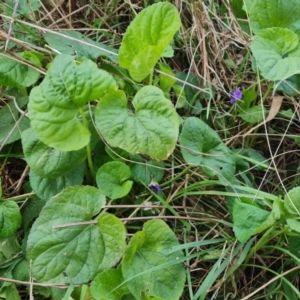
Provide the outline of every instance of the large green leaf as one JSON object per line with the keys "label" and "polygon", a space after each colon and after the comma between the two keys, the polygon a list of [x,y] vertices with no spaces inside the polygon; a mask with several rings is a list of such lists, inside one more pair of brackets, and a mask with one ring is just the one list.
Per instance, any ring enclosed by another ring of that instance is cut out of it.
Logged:
{"label": "large green leaf", "polygon": [[63,36],[48,32],[43,36],[51,48],[58,50],[60,53],[65,54],[73,55],[77,58],[86,57],[90,59],[95,60],[100,56],[104,56],[108,57],[111,61],[117,62],[117,50],[109,47],[104,44],[100,43],[88,38],[80,33],[76,31],[65,31],[63,30],[59,32],[65,36]]}
{"label": "large green leaf", "polygon": [[254,32],[257,33],[263,29],[268,28],[275,27],[288,28],[296,32],[300,37],[300,8],[298,0],[256,0],[250,5],[246,7],[249,9],[249,18],[251,23],[251,27]]}
{"label": "large green leaf", "polygon": [[78,151],[62,151],[49,147],[45,144],[39,140],[31,128],[29,128],[23,132],[22,137],[22,144],[25,157],[27,163],[34,172],[39,176],[45,178],[55,178],[60,177],[68,173],[78,166],[86,159],[87,154],[85,148],[83,148]]}
{"label": "large green leaf", "polygon": [[[16,125],[19,119],[19,113],[13,101],[12,101],[0,109],[0,145],[3,145],[5,139],[7,144],[8,144],[20,139],[21,137],[21,133],[30,126],[29,120],[26,116],[22,117],[21,121]],[[28,103],[28,97],[23,97],[21,98],[17,98],[16,101],[19,107],[21,108]],[[6,140],[7,136],[10,137]]]}
{"label": "large green leaf", "polygon": [[42,200],[47,200],[58,194],[62,191],[68,187],[82,184],[84,175],[85,164],[81,164],[69,173],[56,178],[46,178],[38,176],[31,168],[29,175],[30,175],[30,184],[33,190],[39,198],[44,199]]}
{"label": "large green leaf", "polygon": [[[10,59],[8,55],[5,57],[0,55],[0,85],[8,86],[21,87],[28,87],[34,84],[40,77],[40,73],[33,68],[23,63],[18,62],[16,59]],[[28,59],[32,63],[36,63],[34,64],[40,65],[39,61],[34,55],[34,54],[28,51],[29,52],[24,52],[17,54],[24,59]]]}
{"label": "large green leaf", "polygon": [[18,205],[14,202],[10,201],[1,201],[0,204],[0,238],[5,238],[10,236],[14,234],[21,225],[22,220]]}
{"label": "large green leaf", "polygon": [[299,41],[297,35],[292,30],[284,28],[269,28],[261,31],[255,36],[251,44],[251,49],[255,58],[258,67],[263,77],[269,80],[276,81],[286,79],[292,75],[300,73],[300,54]]}
{"label": "large green leaf", "polygon": [[105,71],[98,69],[97,65],[88,59],[81,62],[76,62],[72,56],[66,55],[60,55],[55,58],[44,79],[41,84],[31,90],[28,108],[32,127],[39,139],[46,144],[54,148],[64,151],[68,151],[81,149],[89,143],[90,139],[90,133],[82,118],[84,114],[82,108],[86,103],[102,96],[107,92],[116,89],[116,84],[113,78]]}
{"label": "large green leaf", "polygon": [[128,110],[126,97],[124,91],[117,91],[107,94],[99,103],[96,110],[95,117],[96,124],[106,141],[113,147],[118,147],[123,149],[132,154],[142,153],[158,160],[166,159],[174,150],[178,136],[179,124],[178,116],[171,102],[165,98],[163,93],[159,88],[152,86],[144,86],[136,94],[132,103],[136,113]]}
{"label": "large green leaf", "polygon": [[[184,287],[185,279],[185,270],[181,263],[176,263],[177,260],[183,256],[182,251],[171,252],[172,248],[178,246],[179,244],[172,230],[168,227],[166,223],[160,220],[152,220],[145,223],[143,231],[137,232],[130,241],[123,258],[122,267],[122,272],[128,288],[136,299],[143,299],[143,294],[146,293],[152,296],[160,297],[166,300],[175,300],[180,298]],[[159,267],[161,265],[174,262],[172,265]],[[156,270],[150,270],[154,268]]]}
{"label": "large green leaf", "polygon": [[[105,214],[98,219],[99,225],[86,225],[68,226],[61,228],[53,228],[53,226],[82,222],[91,221],[92,217],[98,214],[105,203],[105,196],[97,188],[86,186],[78,186],[69,188],[47,202],[33,226],[29,235],[27,245],[27,258],[32,260],[32,276],[38,281],[43,282],[80,284],[85,283],[93,279],[98,272],[102,271],[102,265],[109,269],[120,259],[125,247],[125,229],[121,221],[112,215]],[[106,219],[104,228],[100,221],[102,217]]]}
{"label": "large green leaf", "polygon": [[180,137],[181,152],[186,162],[191,165],[201,166],[204,173],[210,177],[214,177],[216,175],[225,183],[231,182],[234,180],[235,168],[235,159],[230,150],[221,140],[217,133],[204,122],[198,118],[192,117],[187,119],[186,118]]}
{"label": "large green leaf", "polygon": [[131,76],[134,80],[139,81],[143,80],[151,71],[170,43],[174,35],[180,27],[180,19],[176,7],[170,3],[166,2],[160,2],[147,7],[141,12],[131,23],[127,29],[122,42],[119,52],[119,63],[121,67],[128,69]]}
{"label": "large green leaf", "polygon": [[113,161],[115,162],[108,162],[101,166],[97,172],[96,177],[97,185],[102,192],[108,197],[113,200],[116,199],[121,198],[125,196],[130,192],[133,182],[126,179],[129,179],[131,175],[130,168],[125,164],[121,162]]}

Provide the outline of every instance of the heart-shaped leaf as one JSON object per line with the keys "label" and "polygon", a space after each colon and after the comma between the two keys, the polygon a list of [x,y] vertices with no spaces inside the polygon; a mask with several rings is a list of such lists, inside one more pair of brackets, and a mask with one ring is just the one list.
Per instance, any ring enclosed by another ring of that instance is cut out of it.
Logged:
{"label": "heart-shaped leaf", "polygon": [[235,165],[235,159],[230,150],[221,140],[217,133],[204,122],[198,118],[192,117],[187,119],[186,118],[180,137],[181,152],[186,162],[191,165],[197,165],[201,167],[204,173],[211,177],[218,176],[220,180],[226,183],[234,181]]}
{"label": "heart-shaped leaf", "polygon": [[99,69],[96,64],[87,59],[81,62],[76,62],[72,56],[66,55],[60,55],[55,58],[50,67],[45,78],[40,85],[31,90],[28,108],[32,128],[41,141],[51,147],[64,151],[69,151],[81,149],[89,143],[90,139],[90,133],[87,127],[83,109],[84,104],[102,96],[107,92],[115,89],[116,84],[111,75],[104,71]]}
{"label": "heart-shaped leaf", "polygon": [[[137,232],[131,240],[125,252],[122,264],[122,272],[128,288],[135,298],[140,300],[144,299],[142,294],[146,293],[152,296],[160,297],[166,300],[175,300],[180,298],[184,287],[185,279],[185,271],[183,265],[175,262],[184,254],[180,251],[171,252],[172,248],[178,246],[179,244],[172,230],[168,227],[166,223],[160,220],[152,220],[145,223],[143,231]],[[175,263],[166,267],[160,266],[171,262]],[[150,269],[157,267],[154,271]]]}
{"label": "heart-shaped leaf", "polygon": [[[32,260],[32,276],[38,281],[44,282],[81,284],[90,281],[100,272],[105,268],[112,268],[120,258],[125,248],[125,229],[123,223],[113,215],[105,214],[100,217],[97,225],[88,225],[79,224],[74,227],[74,223],[90,221],[100,210],[105,203],[105,196],[97,188],[86,186],[78,186],[69,188],[47,202],[31,229],[27,243],[27,250],[28,260]],[[70,225],[60,228],[52,228],[55,226],[67,224]],[[101,225],[101,218],[105,218],[105,225]]]}
{"label": "heart-shaped leaf", "polygon": [[97,185],[102,192],[108,197],[113,200],[116,199],[121,198],[127,195],[131,189],[133,182],[126,179],[130,178],[131,174],[129,167],[125,164],[121,162],[113,161],[115,162],[110,162],[106,163],[98,169],[96,176]]}
{"label": "heart-shaped leaf", "polygon": [[269,80],[276,81],[286,79],[291,76],[300,73],[300,49],[298,45],[298,37],[292,30],[285,28],[268,28],[259,32],[254,38],[251,44],[251,49],[256,60],[257,65],[263,77]]}
{"label": "heart-shaped leaf", "polygon": [[105,95],[99,103],[96,110],[95,117],[96,124],[102,135],[111,146],[121,148],[132,154],[142,153],[158,160],[166,159],[174,150],[178,136],[179,124],[178,116],[170,100],[166,99],[163,92],[159,88],[152,86],[144,86],[136,94],[132,103],[136,113],[128,110],[126,97],[124,91],[116,91]]}

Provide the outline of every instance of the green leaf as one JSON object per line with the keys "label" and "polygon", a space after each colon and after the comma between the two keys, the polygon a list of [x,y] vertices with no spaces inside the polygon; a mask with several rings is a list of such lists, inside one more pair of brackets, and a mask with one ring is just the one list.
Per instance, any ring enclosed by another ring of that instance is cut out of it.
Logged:
{"label": "green leaf", "polygon": [[108,197],[113,200],[124,197],[130,192],[133,182],[128,180],[127,180],[131,175],[130,168],[125,164],[121,162],[113,161],[115,162],[110,162],[106,163],[98,169],[96,176],[97,185],[102,192]]}
{"label": "green leaf", "polygon": [[[248,162],[250,162],[259,170],[264,170],[268,168],[269,164],[266,158],[262,156],[259,152],[251,148],[242,148],[240,149],[234,149],[233,152],[238,154],[236,158],[237,164],[239,164],[241,168],[240,169],[240,170],[245,171],[249,168],[249,166]],[[240,157],[243,156],[245,157]]]}
{"label": "green leaf", "polygon": [[171,102],[165,98],[163,93],[159,88],[152,86],[143,86],[135,96],[132,104],[135,109],[135,114],[127,108],[127,101],[124,91],[119,91],[111,92],[102,98],[97,107],[95,115],[96,125],[107,142],[113,147],[118,147],[123,149],[132,154],[142,153],[148,155],[153,159],[162,160],[167,158],[174,150],[178,136],[179,124],[178,116]]}
{"label": "green leaf", "polygon": [[[167,300],[175,300],[180,298],[184,287],[185,279],[185,271],[183,265],[175,261],[184,256],[182,251],[178,251],[172,252],[171,249],[179,244],[172,230],[162,220],[152,220],[145,223],[143,231],[136,233],[130,241],[123,258],[122,267],[122,272],[128,288],[136,299],[143,299],[142,294],[146,292],[152,296],[160,297]],[[175,262],[175,264],[159,268],[159,266],[171,262]],[[150,269],[157,268],[154,270]]]}
{"label": "green leaf", "polygon": [[136,16],[127,29],[122,42],[119,52],[119,63],[121,67],[128,69],[131,76],[135,81],[140,81],[147,77],[159,59],[163,54],[165,50],[170,43],[174,35],[180,27],[180,19],[176,7],[170,3],[166,2],[159,2],[148,7]]}
{"label": "green leaf", "polygon": [[289,96],[293,96],[294,97],[298,95],[300,90],[300,75],[294,75],[289,78],[281,82],[280,83],[277,88],[277,91],[281,91],[285,94]]}
{"label": "green leaf", "polygon": [[28,108],[32,128],[41,141],[51,147],[64,151],[69,151],[81,149],[89,143],[90,139],[90,132],[85,124],[86,120],[82,120],[84,116],[83,107],[86,103],[102,96],[107,92],[116,89],[116,84],[113,78],[105,71],[98,69],[97,65],[88,59],[81,62],[76,62],[73,57],[66,55],[59,55],[54,60],[48,71],[46,76],[41,84],[31,90]]}
{"label": "green leaf", "polygon": [[[5,139],[6,140],[5,144],[9,144],[15,142],[21,138],[21,133],[30,126],[29,119],[26,117],[22,117],[21,121],[19,122],[20,115],[13,101],[12,101],[7,104],[1,108],[0,113],[0,144],[3,145]],[[20,109],[26,105],[28,101],[28,97],[19,97],[15,100]],[[7,135],[9,137],[6,141]]]}
{"label": "green leaf", "polygon": [[85,147],[78,151],[62,151],[49,147],[45,144],[39,140],[31,128],[29,128],[23,132],[22,137],[22,144],[25,158],[27,163],[34,172],[39,176],[45,178],[56,178],[65,175],[70,172],[77,167],[86,159],[87,155]]}
{"label": "green leaf", "polygon": [[266,117],[267,112],[263,107],[264,113],[262,111],[262,107],[259,105],[257,105],[252,107],[243,109],[239,111],[239,116],[245,121],[251,124],[254,123],[262,122]]}
{"label": "green leaf", "polygon": [[[251,44],[251,49],[255,58],[258,67],[263,77],[269,80],[276,81],[285,79],[293,75],[300,73],[300,55],[297,47],[299,42],[296,34],[292,30],[284,28],[269,28],[261,31],[254,38]],[[295,53],[291,53],[294,49]]]}
{"label": "green leaf", "polygon": [[292,219],[286,219],[286,221],[291,230],[296,231],[298,233],[300,233],[300,222],[298,220]]}
{"label": "green leaf", "polygon": [[108,269],[115,265],[120,259],[121,255],[124,253],[126,244],[126,230],[123,223],[120,219],[113,215],[108,213],[102,213],[98,221],[98,227],[102,235],[104,242],[106,250],[104,259],[99,267],[102,271],[104,269]]}
{"label": "green leaf", "polygon": [[154,176],[155,180],[158,182],[163,178],[165,165],[164,162],[158,162],[154,160],[152,160],[144,162],[140,155],[136,155],[129,158],[131,159],[129,160],[137,162],[134,164],[132,164],[131,170],[131,174],[134,181],[141,184],[142,183],[146,185],[149,185],[151,181],[151,176]]}
{"label": "green leaf", "polygon": [[164,92],[168,92],[175,83],[176,81],[176,79],[171,67],[168,65],[164,63],[159,63],[159,67],[160,71],[169,75],[171,76],[169,76],[162,74],[160,74],[160,87]]}
{"label": "green leaf", "polygon": [[288,28],[296,32],[300,37],[300,25],[299,21],[300,17],[300,11],[299,4],[298,0],[279,1],[277,0],[255,0],[252,5],[247,6],[249,10],[249,18],[251,23],[251,27],[254,33],[259,33],[262,29],[274,27]]}
{"label": "green leaf", "polygon": [[235,166],[235,159],[230,150],[221,140],[217,133],[206,124],[206,123],[199,119],[194,117],[186,118],[180,137],[181,152],[186,162],[191,165],[201,166],[204,173],[211,178],[217,175],[222,182],[226,183],[226,181],[232,182],[234,180]]}
{"label": "green leaf", "polygon": [[243,91],[243,101],[240,101],[239,104],[239,108],[245,109],[250,107],[251,103],[256,100],[258,95],[257,94],[256,90],[253,88]]}
{"label": "green leaf", "polygon": [[[106,270],[101,273],[99,273],[93,281],[91,285],[91,293],[94,299],[99,299],[99,300],[103,299],[108,300],[121,300],[122,296],[129,293],[129,292],[125,284],[121,285],[124,279],[122,273],[121,268],[111,270]],[[117,286],[122,285],[119,287]]]}
{"label": "green leaf", "polygon": [[285,195],[284,200],[284,206],[289,213],[299,215],[300,213],[300,187],[295,187],[289,191],[287,195]]}
{"label": "green leaf", "polygon": [[264,230],[274,224],[275,218],[269,219],[270,215],[270,212],[264,210],[256,206],[250,204],[244,203],[237,199],[235,199],[232,214],[234,226],[233,225],[233,230],[238,241],[242,243],[246,242],[252,235],[260,232]]}
{"label": "green leaf", "polygon": [[1,201],[0,204],[0,238],[5,238],[10,236],[14,234],[21,225],[22,219],[19,209],[19,207],[15,202],[11,201]]}
{"label": "green leaf", "polygon": [[[16,16],[23,15],[27,15],[37,10],[41,7],[41,4],[39,0],[24,0],[19,2],[18,8],[16,12]],[[14,8],[15,4],[15,1],[11,0],[6,0],[4,3],[3,8],[10,17],[13,13]],[[0,8],[2,5],[3,4],[0,4]]]}
{"label": "green leaf", "polygon": [[38,198],[37,196],[32,196],[22,207],[21,211],[22,217],[22,227],[24,231],[28,231],[27,230],[32,223],[32,221],[36,219],[39,216],[40,212],[45,204],[46,204],[46,201]]}
{"label": "green leaf", "polygon": [[[14,59],[10,59],[9,55],[4,56],[0,56],[0,85],[7,86],[12,86],[21,88],[24,87],[28,87],[34,84],[40,78],[40,73],[33,68],[21,63]],[[16,54],[25,59],[26,52]],[[37,60],[32,61],[32,59],[29,59],[30,62],[36,63]]]}
{"label": "green leaf", "polygon": [[31,169],[29,174],[30,178],[30,184],[33,190],[39,198],[44,199],[42,200],[47,200],[58,194],[62,191],[68,187],[82,184],[84,175],[85,164],[81,164],[69,173],[59,177],[55,178],[44,178],[39,176]]}
{"label": "green leaf", "polygon": [[67,31],[63,30],[59,32],[67,37],[48,32],[43,36],[51,48],[58,50],[60,53],[65,54],[76,56],[78,58],[85,57],[92,60],[96,60],[100,56],[104,56],[109,58],[113,62],[117,63],[117,50],[104,44],[100,43],[88,38],[82,34],[76,31]]}
{"label": "green leaf", "polygon": [[[95,225],[87,225],[79,224],[76,226],[68,226],[54,229],[53,226],[82,222],[91,221],[92,217],[98,214],[105,203],[105,198],[101,191],[93,187],[85,186],[77,186],[68,188],[55,197],[49,200],[42,210],[38,218],[33,225],[27,241],[27,255],[28,260],[32,259],[32,276],[39,282],[82,284],[94,279],[95,275],[101,271],[101,263],[110,268],[119,260],[124,250],[116,252],[116,245],[125,244],[125,239],[121,242],[120,237],[125,235],[125,229],[120,227],[120,221],[116,222],[116,217],[106,218],[106,228],[111,227],[110,233],[102,232],[101,226]],[[117,227],[117,234],[113,229]]]}

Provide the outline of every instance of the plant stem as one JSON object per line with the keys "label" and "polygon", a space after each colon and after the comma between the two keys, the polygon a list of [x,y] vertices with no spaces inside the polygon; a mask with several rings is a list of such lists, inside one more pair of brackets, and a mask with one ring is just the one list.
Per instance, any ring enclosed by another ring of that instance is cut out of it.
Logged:
{"label": "plant stem", "polygon": [[152,67],[151,72],[149,75],[149,85],[152,85],[153,79],[153,74],[154,70]]}
{"label": "plant stem", "polygon": [[270,234],[274,231],[275,225],[273,225],[273,226],[269,228],[253,247],[252,247],[247,256],[243,264],[246,265],[247,265],[250,258],[254,256],[253,255],[271,240],[275,237],[281,234],[288,229],[286,228],[285,228],[272,234]]}
{"label": "plant stem", "polygon": [[[86,146],[87,156],[88,165],[93,178],[95,178],[95,173],[92,161],[91,153],[91,149],[90,144],[89,142]],[[78,108],[80,115],[81,115],[84,126],[88,129],[88,122],[85,115],[83,110],[82,108]]]}

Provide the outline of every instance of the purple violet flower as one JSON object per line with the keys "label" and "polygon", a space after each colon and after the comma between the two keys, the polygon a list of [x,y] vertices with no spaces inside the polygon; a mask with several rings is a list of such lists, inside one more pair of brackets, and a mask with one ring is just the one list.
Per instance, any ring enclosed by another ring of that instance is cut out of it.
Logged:
{"label": "purple violet flower", "polygon": [[230,102],[231,104],[235,104],[237,102],[235,101],[242,100],[243,96],[242,91],[241,93],[241,89],[239,86],[236,90],[230,93]]}
{"label": "purple violet flower", "polygon": [[151,176],[151,181],[149,185],[148,184],[148,188],[157,193],[157,192],[161,192],[162,190],[158,183],[156,181],[154,176]]}

